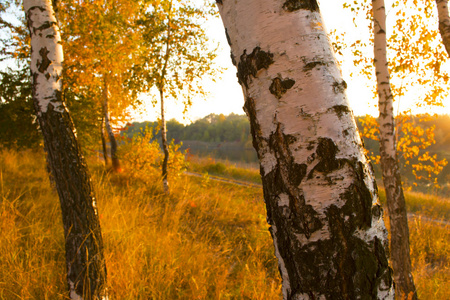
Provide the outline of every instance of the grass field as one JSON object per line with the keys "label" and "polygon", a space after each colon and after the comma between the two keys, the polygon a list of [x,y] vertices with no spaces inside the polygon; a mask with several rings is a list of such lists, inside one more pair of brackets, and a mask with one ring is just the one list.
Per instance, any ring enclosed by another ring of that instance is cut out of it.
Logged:
{"label": "grass field", "polygon": [[[132,173],[124,160],[124,172],[119,174],[105,172],[101,162],[92,157],[89,162],[98,201],[108,272],[108,282],[111,299],[280,299],[281,285],[271,239],[265,219],[265,210],[261,189],[245,187],[213,181],[207,176],[198,178],[186,176],[179,172],[172,172],[170,196],[163,193],[158,170]],[[58,198],[48,179],[43,153],[30,151],[18,152],[2,150],[0,157],[0,299],[66,299],[64,240]],[[417,194],[407,194],[408,208],[418,216],[410,220],[411,248],[415,280],[421,299],[450,299],[450,226],[431,222],[421,216],[450,221],[450,202],[446,199]],[[224,174],[238,179],[251,180],[259,170],[247,170],[221,162],[222,166],[211,160],[201,165],[191,161],[189,166],[199,172],[216,169],[216,175]],[[179,171],[182,164],[178,161]]]}

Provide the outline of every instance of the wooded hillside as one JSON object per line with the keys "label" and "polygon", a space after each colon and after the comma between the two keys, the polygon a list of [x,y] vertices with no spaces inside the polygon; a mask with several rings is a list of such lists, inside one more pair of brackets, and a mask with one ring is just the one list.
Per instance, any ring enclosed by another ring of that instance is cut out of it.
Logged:
{"label": "wooded hillside", "polygon": [[[168,139],[172,140],[176,143],[182,142],[189,144],[193,141],[199,141],[214,144],[220,143],[222,145],[229,143],[235,146],[238,145],[244,149],[253,151],[250,130],[250,126],[247,117],[243,115],[231,114],[227,116],[211,114],[188,125],[184,125],[173,119],[167,122],[168,132]],[[446,115],[438,115],[427,121],[421,121],[419,117],[412,117],[413,122],[425,130],[435,125],[434,137],[436,142],[426,149],[430,155],[436,154],[439,160],[445,158],[450,161],[450,116]],[[421,190],[431,189],[430,183],[425,180],[416,180],[412,173],[411,164],[418,163],[418,158],[408,163],[401,161],[403,175],[405,182],[408,186],[414,186],[415,181]],[[153,128],[155,134],[155,138],[160,139],[158,129],[158,122],[134,122],[125,128],[123,132],[125,136],[130,138],[145,129],[146,127]],[[437,176],[438,183],[441,187],[440,192],[446,194],[450,193],[446,185],[450,177],[450,166],[446,166]],[[364,143],[367,150],[374,156],[379,155],[379,145],[377,140],[364,137]],[[363,131],[364,121],[368,118],[363,116],[356,117],[358,128]],[[381,176],[380,169],[378,164],[373,164],[377,177]],[[426,150],[419,150],[423,152]]]}

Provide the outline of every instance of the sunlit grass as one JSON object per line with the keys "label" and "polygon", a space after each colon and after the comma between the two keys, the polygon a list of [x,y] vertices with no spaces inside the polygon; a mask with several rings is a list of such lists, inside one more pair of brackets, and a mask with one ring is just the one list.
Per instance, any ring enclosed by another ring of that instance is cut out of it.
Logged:
{"label": "sunlit grass", "polygon": [[[405,192],[405,198],[407,210],[408,213],[417,214],[426,217],[438,220],[444,220],[450,221],[450,200],[439,196],[433,195],[429,195],[421,193],[413,192]],[[380,202],[384,204],[386,200],[385,191],[384,189],[379,189]]]}
{"label": "sunlit grass", "polygon": [[[158,172],[129,173],[124,161],[124,173],[112,174],[104,171],[101,162],[93,160],[89,162],[99,206],[99,212],[104,240],[108,272],[108,282],[111,299],[280,299],[281,284],[271,238],[267,228],[261,188],[248,188],[201,178],[182,176],[170,178],[171,190],[169,196],[164,193]],[[58,198],[48,179],[43,153],[4,151],[0,155],[0,299],[65,299],[67,294],[63,231]],[[450,299],[449,288],[449,227],[432,223],[420,218],[410,221],[412,260],[415,280],[421,299]],[[448,220],[445,204],[436,211],[436,218]],[[431,197],[423,200],[427,206],[446,202],[444,198],[435,202]],[[417,201],[420,205],[421,196],[417,195]],[[415,214],[420,214],[424,209],[418,209]]]}
{"label": "sunlit grass", "polygon": [[243,167],[236,163],[230,163],[232,162],[218,160],[211,158],[202,158],[190,155],[188,158],[189,166],[189,170],[195,172],[203,173],[207,173],[213,175],[218,175],[239,180],[243,180],[248,181],[254,183],[261,183],[261,178],[259,169],[253,164]]}

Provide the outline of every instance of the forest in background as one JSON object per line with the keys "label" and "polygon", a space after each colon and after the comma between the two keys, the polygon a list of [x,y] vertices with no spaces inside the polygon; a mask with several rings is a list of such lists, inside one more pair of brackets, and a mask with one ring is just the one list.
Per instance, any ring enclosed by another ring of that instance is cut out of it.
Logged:
{"label": "forest in background", "polygon": [[[226,115],[211,114],[203,118],[195,121],[188,125],[184,125],[173,118],[167,122],[167,131],[168,140],[177,144],[182,143],[182,150],[189,149],[190,153],[222,159],[227,159],[231,161],[241,160],[248,163],[257,163],[257,156],[253,149],[249,124],[247,116],[234,114]],[[437,158],[450,160],[450,115],[437,115],[424,121],[418,116],[412,118],[412,122],[425,130],[434,127],[434,142],[425,149],[421,149],[414,159],[408,163],[400,158],[402,169],[402,174],[406,186],[424,192],[436,192],[443,195],[449,195],[450,188],[447,184],[450,178],[450,165],[445,166],[439,174],[435,174],[439,187],[434,187],[430,181],[424,178],[417,180],[413,174],[411,165],[419,162],[420,153],[427,152],[431,155],[437,155]],[[131,138],[135,135],[144,132],[146,128],[152,128],[155,140],[160,140],[159,125],[157,121],[132,122],[122,129],[122,135],[127,138]],[[364,144],[370,156],[379,156],[379,145],[377,140],[363,135]],[[364,131],[365,120],[373,118],[369,116],[356,116],[356,121],[360,132]],[[381,171],[379,165],[376,161],[373,165],[377,178],[381,178]],[[250,151],[254,155],[238,156],[234,152],[245,152]],[[400,136],[405,135],[401,131]],[[420,162],[424,165],[428,162]],[[221,153],[226,151],[227,155]],[[400,152],[399,157],[402,157]]]}

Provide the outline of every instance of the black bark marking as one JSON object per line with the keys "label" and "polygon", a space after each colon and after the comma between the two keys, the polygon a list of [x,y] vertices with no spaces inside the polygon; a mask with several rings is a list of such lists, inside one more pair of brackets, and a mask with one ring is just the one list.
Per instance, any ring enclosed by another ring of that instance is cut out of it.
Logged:
{"label": "black bark marking", "polygon": [[310,171],[308,175],[308,179],[312,178],[315,171],[327,174],[337,169],[341,168],[342,164],[343,164],[343,160],[336,159],[335,155],[336,156],[338,149],[334,142],[328,138],[318,138],[318,145],[316,149],[316,158],[320,160],[318,164]]}
{"label": "black bark marking", "polygon": [[270,85],[269,90],[277,99],[281,99],[281,98],[287,91],[289,89],[293,87],[295,83],[295,81],[291,79],[286,79],[284,80],[279,77],[278,77],[274,79],[273,80],[271,86]]}
{"label": "black bark marking", "polygon": [[380,287],[384,286],[387,287],[386,290],[393,285],[393,271],[389,266],[389,264],[387,258],[388,256],[386,252],[387,246],[384,246],[380,240],[376,237],[375,236],[374,243],[374,252],[381,268],[378,269],[377,272],[378,281],[384,281],[384,285],[379,285],[377,282],[376,286],[380,286]]}
{"label": "black bark marking", "polygon": [[43,73],[47,70],[48,66],[52,63],[49,59],[47,55],[50,53],[46,47],[44,47],[39,50],[39,53],[42,59],[41,61],[37,63],[39,72]]}
{"label": "black bark marking", "polygon": [[345,216],[348,216],[348,222],[350,223],[353,230],[360,228],[366,229],[371,226],[372,220],[372,193],[368,189],[364,182],[364,168],[361,162],[353,165],[353,173],[356,178],[355,183],[349,186],[344,193],[340,194],[340,198],[345,201],[345,205],[341,208]]}
{"label": "black bark marking", "polygon": [[229,35],[227,31],[227,28],[225,28],[225,32],[227,41],[230,47],[232,46],[231,40]]}
{"label": "black bark marking", "polygon": [[216,0],[217,5],[218,4],[221,4],[222,6],[222,3],[223,5],[222,0]]}
{"label": "black bark marking", "polygon": [[261,142],[260,140],[262,135],[261,130],[260,124],[258,123],[256,115],[256,110],[255,101],[252,97],[247,97],[244,104],[244,110],[246,113],[249,119],[252,138],[253,147],[254,147],[257,153],[259,158],[260,154]]}
{"label": "black bark marking", "polygon": [[335,81],[332,86],[333,86],[333,90],[335,94],[344,93],[347,88],[347,84],[343,79],[342,82],[338,83],[340,82]]}
{"label": "black bark marking", "polygon": [[[263,177],[263,183],[268,216],[268,222],[272,225],[275,218],[277,221],[277,226],[281,226],[279,222],[283,222],[283,228],[293,234],[303,234],[308,238],[315,232],[323,227],[323,224],[311,205],[306,205],[304,197],[299,187],[300,183],[305,179],[307,172],[307,164],[296,164],[289,146],[297,141],[296,137],[291,135],[287,135],[282,132],[280,123],[278,123],[277,130],[267,139],[267,144],[270,152],[274,154],[277,160],[277,165],[271,172]],[[289,196],[289,206],[278,206],[280,193]]]}
{"label": "black bark marking", "polygon": [[57,23],[55,22],[51,22],[47,21],[45,22],[41,25],[41,26],[34,29],[34,32],[39,31],[40,31],[50,28],[55,25],[57,25]]}
{"label": "black bark marking", "polygon": [[292,185],[296,186],[300,185],[300,184],[305,176],[306,176],[307,170],[307,165],[305,164],[300,164],[294,163],[289,166],[291,176],[289,178]]}
{"label": "black bark marking", "polygon": [[309,10],[313,12],[315,11],[319,11],[319,7],[317,1],[315,0],[288,0],[283,4],[283,8],[287,11],[292,12],[300,9]]}
{"label": "black bark marking", "polygon": [[337,159],[336,156],[338,149],[334,142],[328,138],[319,138],[319,143],[316,150],[317,157],[320,161],[316,165],[308,174],[308,179],[312,179],[317,171],[318,172],[326,175],[347,165],[351,169],[352,175],[355,179],[353,184],[348,187],[340,196],[345,204],[341,209],[341,213],[349,218],[345,223],[351,223],[351,229],[371,227],[372,217],[372,194],[367,187],[364,181],[364,166],[362,163],[347,159]]}
{"label": "black bark marking", "polygon": [[333,110],[338,116],[340,118],[345,114],[350,114],[351,112],[351,111],[347,105],[336,105],[332,107],[328,110]]}
{"label": "black bark marking", "polygon": [[306,63],[304,67],[303,66],[303,71],[306,72],[307,72],[313,69],[318,66],[325,66],[329,65],[325,62],[319,61],[314,61],[312,62]]}
{"label": "black bark marking", "polygon": [[305,200],[303,196],[300,197],[300,202],[297,198],[290,196],[290,208],[292,216],[290,219],[292,220],[291,224],[290,224],[296,233],[304,234],[308,238],[310,238],[312,234],[323,227],[323,223],[319,219],[318,214],[311,205],[305,205]]}
{"label": "black bark marking", "polygon": [[267,69],[273,62],[273,54],[269,52],[262,51],[260,47],[255,47],[251,54],[247,54],[246,49],[240,57],[240,61],[238,65],[238,72],[237,74],[239,82],[242,86],[242,83],[247,89],[249,84],[251,81],[251,77],[256,77],[257,72],[262,69]]}
{"label": "black bark marking", "polygon": [[378,219],[382,216],[383,212],[383,211],[380,205],[377,204],[372,207],[372,216],[376,218],[377,219]]}

